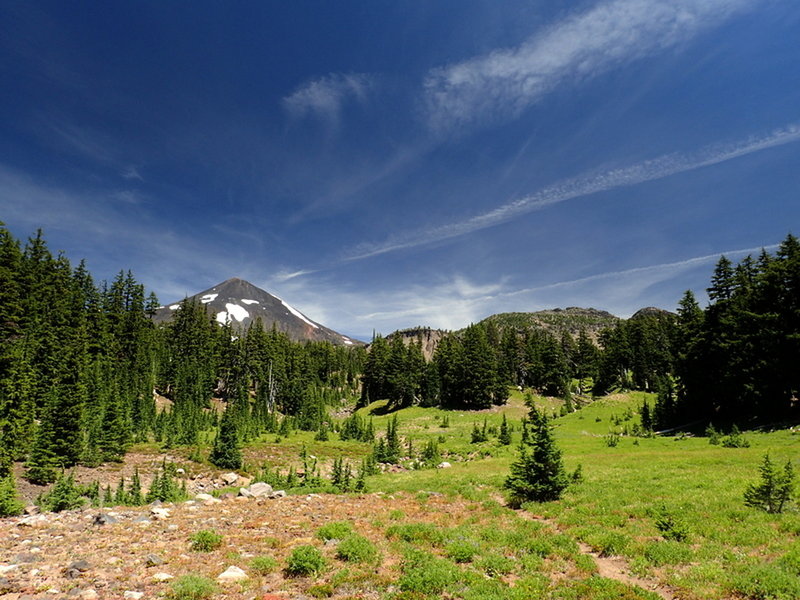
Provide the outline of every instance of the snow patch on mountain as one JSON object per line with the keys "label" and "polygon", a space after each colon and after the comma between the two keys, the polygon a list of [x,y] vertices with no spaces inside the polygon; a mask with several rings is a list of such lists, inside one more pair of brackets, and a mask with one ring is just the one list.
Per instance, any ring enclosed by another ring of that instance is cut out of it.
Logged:
{"label": "snow patch on mountain", "polygon": [[214,294],[207,294],[201,297],[200,301],[202,302],[200,303],[206,304],[213,301],[217,298],[218,294],[216,293],[212,293]]}
{"label": "snow patch on mountain", "polygon": [[223,325],[227,323],[230,319],[234,319],[237,321],[242,322],[250,316],[247,310],[236,304],[226,303],[226,311],[220,311],[216,316],[216,320]]}
{"label": "snow patch on mountain", "polygon": [[260,302],[256,300],[250,299],[241,299],[241,302],[248,305],[255,304],[260,304]]}
{"label": "snow patch on mountain", "polygon": [[280,300],[283,305],[295,316],[299,318],[308,324],[315,328],[319,328],[319,326],[311,321],[301,313],[284,301]]}
{"label": "snow patch on mountain", "polygon": [[180,305],[178,304],[174,304],[169,306],[169,310],[176,310],[178,309]]}

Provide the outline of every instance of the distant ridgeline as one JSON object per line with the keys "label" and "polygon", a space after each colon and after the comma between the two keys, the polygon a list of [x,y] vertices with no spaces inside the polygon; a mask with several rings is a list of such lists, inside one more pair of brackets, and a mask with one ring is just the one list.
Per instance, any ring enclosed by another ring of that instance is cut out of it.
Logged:
{"label": "distant ridgeline", "polygon": [[[767,422],[797,418],[800,371],[800,258],[797,239],[789,235],[774,255],[763,252],[736,265],[721,257],[712,275],[709,307],[701,309],[689,291],[681,301],[677,315],[657,309],[644,309],[626,321],[590,308],[496,315],[453,334],[424,328],[375,339],[368,350],[331,330],[329,340],[296,342],[277,327],[264,327],[254,306],[266,307],[298,326],[295,330],[315,333],[323,328],[273,296],[254,297],[259,291],[241,280],[230,280],[205,294],[165,308],[129,273],[121,272],[111,283],[96,284],[82,262],[74,268],[65,256],[52,256],[40,232],[22,245],[0,223],[0,479],[9,473],[12,461],[25,460],[28,478],[37,484],[52,481],[61,468],[121,459],[132,442],[145,441],[197,447],[201,439],[217,439],[210,459],[221,466],[242,461],[237,449],[260,434],[297,428],[325,433],[335,421],[329,413],[385,399],[389,409],[418,404],[463,410],[485,408],[506,402],[510,386],[522,386],[552,397],[638,388],[659,393],[652,414],[659,429],[695,420]],[[160,323],[151,317],[166,309],[170,318]],[[243,309],[252,321],[244,325]]]}

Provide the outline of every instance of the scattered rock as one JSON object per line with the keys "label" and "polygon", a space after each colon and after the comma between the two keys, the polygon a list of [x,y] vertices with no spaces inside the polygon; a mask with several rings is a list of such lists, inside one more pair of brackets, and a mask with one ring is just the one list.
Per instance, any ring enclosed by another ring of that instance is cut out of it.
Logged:
{"label": "scattered rock", "polygon": [[272,498],[281,498],[286,497],[287,493],[283,490],[279,490],[274,492],[269,496]]}
{"label": "scattered rock", "polygon": [[232,493],[229,492],[225,493],[220,496],[220,500],[230,500],[236,498],[236,496]]}
{"label": "scattered rock", "polygon": [[85,572],[89,570],[92,566],[84,559],[80,559],[70,564],[68,568],[77,570],[81,572]]}
{"label": "scattered rock", "polygon": [[19,564],[12,564],[8,565],[0,565],[0,575],[5,575],[5,574],[14,570],[18,568]]}
{"label": "scattered rock", "polygon": [[159,565],[165,564],[165,562],[162,558],[155,554],[148,554],[145,560],[146,567],[160,566]]}
{"label": "scattered rock", "polygon": [[139,600],[144,597],[144,592],[136,591],[129,591],[131,590],[123,592],[123,598],[130,600]]}
{"label": "scattered rock", "polygon": [[42,560],[40,556],[36,554],[32,553],[21,553],[14,558],[14,562],[20,564],[24,564],[38,562]]}
{"label": "scattered rock", "polygon": [[152,523],[152,521],[147,517],[143,515],[142,515],[133,520],[133,523],[140,525],[148,525]]}
{"label": "scattered rock", "polygon": [[113,516],[109,514],[104,513],[100,513],[94,516],[93,523],[95,525],[101,525],[99,526],[110,524],[114,524],[118,522],[118,519]]}
{"label": "scattered rock", "polygon": [[167,519],[170,515],[169,509],[157,507],[150,508],[151,513],[156,520],[163,520]]}
{"label": "scattered rock", "polygon": [[0,577],[0,595],[11,594],[19,591],[19,586],[15,583],[11,581],[4,577]]}
{"label": "scattered rock", "polygon": [[185,473],[185,469],[181,468],[177,468],[176,470],[176,474],[180,475],[184,475]]}
{"label": "scattered rock", "polygon": [[224,583],[229,582],[235,582],[244,580],[248,578],[247,574],[240,568],[235,566],[231,566],[222,573],[217,577],[217,580]]}
{"label": "scattered rock", "polygon": [[207,493],[200,493],[195,496],[196,500],[203,502],[206,505],[218,503],[220,502],[220,500]]}
{"label": "scattered rock", "polygon": [[100,596],[93,588],[89,588],[80,592],[79,597],[83,600],[95,600]]}
{"label": "scattered rock", "polygon": [[154,581],[161,582],[167,581],[174,578],[174,576],[170,574],[164,572],[160,572],[155,574],[152,577]]}
{"label": "scattered rock", "polygon": [[451,468],[452,466],[449,462],[445,461],[443,461],[437,465],[437,468],[442,469]]}
{"label": "scattered rock", "polygon": [[24,510],[25,514],[30,515],[32,515],[39,514],[40,510],[38,506],[34,505],[29,505],[24,508]]}
{"label": "scattered rock", "polygon": [[264,482],[257,482],[252,484],[249,488],[246,488],[253,497],[265,497],[273,494],[273,490],[272,486]]}
{"label": "scattered rock", "polygon": [[239,496],[245,498],[250,498],[254,497],[254,496],[247,487],[241,487],[239,491]]}
{"label": "scattered rock", "polygon": [[236,473],[230,472],[221,475],[220,479],[228,485],[233,485],[238,480],[239,476]]}

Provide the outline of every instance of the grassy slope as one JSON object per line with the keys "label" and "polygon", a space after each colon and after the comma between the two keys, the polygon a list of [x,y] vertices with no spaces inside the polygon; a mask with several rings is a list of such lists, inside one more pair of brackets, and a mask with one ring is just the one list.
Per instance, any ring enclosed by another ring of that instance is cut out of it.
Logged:
{"label": "grassy slope", "polygon": [[[707,438],[622,438],[617,447],[607,447],[604,436],[615,427],[612,420],[633,413],[647,395],[637,393],[607,397],[553,423],[569,471],[581,464],[586,481],[571,488],[561,501],[528,508],[551,519],[564,531],[591,545],[596,551],[625,556],[638,574],[657,578],[684,592],[688,598],[725,598],[738,591],[754,597],[794,597],[800,586],[789,578],[800,576],[800,517],[797,511],[774,516],[743,506],[742,495],[747,484],[758,479],[758,466],[767,451],[778,464],[800,457],[800,436],[788,431],[746,434],[752,447],[733,449],[709,445]],[[370,489],[455,492],[476,499],[486,498],[500,487],[516,449],[500,446],[494,441],[472,446],[468,439],[474,422],[499,425],[503,412],[515,422],[526,412],[520,394],[513,395],[507,407],[477,413],[449,412],[450,428],[438,427],[444,410],[412,408],[397,412],[401,434],[412,438],[419,449],[423,440],[445,435],[443,449],[464,457],[482,452],[492,455],[481,460],[453,461],[452,469],[384,474],[371,479]],[[654,523],[663,511],[671,515],[688,529],[690,538],[684,543],[665,541]],[[375,417],[376,431],[380,431],[386,417]],[[552,411],[553,400],[536,399]]]}
{"label": "grassy slope", "polygon": [[[586,543],[602,554],[624,556],[637,575],[653,578],[672,586],[679,598],[800,598],[800,513],[794,510],[781,515],[771,515],[743,506],[743,492],[748,483],[758,481],[758,467],[766,451],[779,464],[800,458],[800,436],[788,430],[768,433],[746,432],[752,447],[732,449],[709,445],[707,438],[642,438],[622,437],[617,447],[607,447],[605,437],[610,430],[634,424],[637,407],[649,396],[640,392],[603,398],[570,415],[552,420],[568,471],[580,464],[586,481],[570,488],[561,501],[527,507],[529,511],[546,518],[567,536]],[[389,415],[381,414],[382,402],[360,410],[363,417],[372,418],[376,433],[384,432],[387,420],[397,414],[401,436],[419,450],[433,438],[453,468],[380,474],[369,479],[368,490],[395,493],[435,492],[482,503],[497,498],[519,441],[519,419],[527,413],[522,394],[514,390],[506,406],[475,412],[413,407]],[[273,465],[297,464],[297,456],[304,445],[325,464],[338,455],[358,461],[370,450],[368,444],[336,441],[333,433],[330,442],[315,442],[313,433],[297,432],[275,444],[274,436],[267,436],[246,451],[252,465],[264,460]],[[500,446],[494,438],[483,444],[470,444],[470,433],[475,423],[498,427],[504,414],[515,427],[512,446]],[[669,514],[690,533],[685,542],[666,541],[655,523],[662,513]],[[549,413],[558,412],[560,400],[536,398],[536,402]],[[446,415],[450,426],[440,427]]]}

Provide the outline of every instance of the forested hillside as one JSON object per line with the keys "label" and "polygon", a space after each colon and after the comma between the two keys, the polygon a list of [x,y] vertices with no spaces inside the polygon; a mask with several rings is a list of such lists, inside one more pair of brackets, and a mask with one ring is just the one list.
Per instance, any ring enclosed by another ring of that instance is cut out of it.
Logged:
{"label": "forested hillside", "polygon": [[369,349],[333,345],[327,342],[292,343],[284,333],[254,325],[242,333],[220,325],[199,304],[187,299],[175,311],[172,323],[157,326],[151,318],[159,303],[130,272],[121,272],[110,282],[95,282],[83,261],[74,267],[65,256],[52,254],[40,232],[23,244],[0,227],[0,477],[8,474],[13,461],[25,461],[27,478],[34,483],[50,483],[62,468],[120,460],[133,442],[155,442],[166,448],[214,443],[211,462],[236,467],[238,448],[263,433],[294,429],[323,432],[336,425],[334,416],[379,400],[388,400],[387,411],[417,405],[463,410],[482,409],[504,404],[513,387],[563,399],[566,412],[596,396],[619,390],[656,391],[656,405],[646,408],[649,426],[664,428],[691,422],[763,422],[796,418],[800,371],[800,265],[798,239],[788,235],[774,256],[765,252],[734,265],[724,257],[718,262],[709,287],[710,304],[703,310],[688,291],[676,315],[660,310],[644,310],[628,320],[619,320],[598,335],[598,345],[587,330],[528,326],[516,319],[490,319],[442,337],[431,360],[425,358],[420,340],[404,344],[403,336],[375,337]]}

